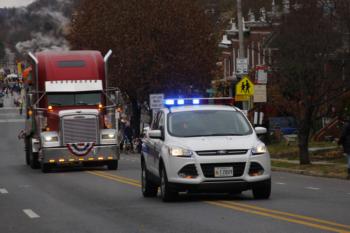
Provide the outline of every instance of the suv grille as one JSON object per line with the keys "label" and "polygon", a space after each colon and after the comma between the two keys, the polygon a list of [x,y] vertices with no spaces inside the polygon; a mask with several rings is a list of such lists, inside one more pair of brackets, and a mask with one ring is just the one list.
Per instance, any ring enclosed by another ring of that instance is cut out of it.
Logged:
{"label": "suv grille", "polygon": [[243,175],[245,167],[246,162],[239,162],[237,163],[219,163],[201,164],[201,166],[204,176],[210,178],[214,178],[214,167],[233,167],[233,169],[234,177],[238,177]]}
{"label": "suv grille", "polygon": [[92,115],[76,115],[74,116],[68,116],[61,118],[61,122],[63,139],[63,145],[66,145],[68,143],[87,142],[91,142],[98,143],[98,121],[96,116]]}
{"label": "suv grille", "polygon": [[242,155],[246,154],[248,150],[246,149],[234,149],[230,150],[216,150],[200,151],[196,151],[196,153],[200,156],[212,156],[229,155]]}

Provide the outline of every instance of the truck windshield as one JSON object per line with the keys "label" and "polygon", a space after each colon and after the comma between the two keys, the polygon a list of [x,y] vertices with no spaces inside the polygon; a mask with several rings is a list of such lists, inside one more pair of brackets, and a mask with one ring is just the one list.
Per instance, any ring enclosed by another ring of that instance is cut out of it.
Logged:
{"label": "truck windshield", "polygon": [[205,110],[201,111],[194,111],[174,112],[169,114],[168,121],[168,131],[172,136],[181,137],[189,137],[212,136],[228,136],[247,135],[252,133],[251,127],[244,116],[239,112],[234,111],[216,110]]}
{"label": "truck windshield", "polygon": [[102,102],[101,101],[101,93],[99,92],[88,92],[84,93],[51,93],[47,94],[48,105],[55,106],[68,106],[87,105],[97,105]]}

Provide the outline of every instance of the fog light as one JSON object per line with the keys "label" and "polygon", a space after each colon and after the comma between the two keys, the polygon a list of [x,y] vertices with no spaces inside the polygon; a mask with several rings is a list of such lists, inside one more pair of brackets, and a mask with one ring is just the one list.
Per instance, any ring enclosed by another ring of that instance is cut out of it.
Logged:
{"label": "fog light", "polygon": [[188,175],[184,173],[179,173],[178,175],[182,178],[189,179],[193,179],[197,177],[197,176],[192,175]]}

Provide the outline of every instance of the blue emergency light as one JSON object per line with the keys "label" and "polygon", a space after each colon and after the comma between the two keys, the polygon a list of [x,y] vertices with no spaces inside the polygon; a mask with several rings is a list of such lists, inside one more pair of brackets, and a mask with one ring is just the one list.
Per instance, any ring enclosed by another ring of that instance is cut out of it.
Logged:
{"label": "blue emergency light", "polygon": [[235,100],[231,97],[215,97],[213,98],[181,98],[165,99],[164,101],[164,105],[167,107],[177,106],[192,105],[197,105],[216,104],[224,104],[233,105],[233,101]]}

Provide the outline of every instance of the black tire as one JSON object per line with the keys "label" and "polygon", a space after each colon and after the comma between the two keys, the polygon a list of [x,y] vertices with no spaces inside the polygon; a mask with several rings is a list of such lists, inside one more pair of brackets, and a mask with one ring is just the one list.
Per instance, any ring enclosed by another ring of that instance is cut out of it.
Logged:
{"label": "black tire", "polygon": [[270,197],[271,191],[271,179],[270,179],[259,182],[255,183],[254,182],[252,189],[253,195],[255,199],[267,199]]}
{"label": "black tire", "polygon": [[51,164],[46,163],[42,163],[41,166],[41,171],[44,173],[49,173],[50,172],[52,167]]}
{"label": "black tire", "polygon": [[153,197],[157,196],[158,190],[158,186],[153,183],[149,178],[149,173],[144,163],[145,162],[142,162],[141,167],[141,182],[142,188],[141,188],[143,196],[146,197]]}
{"label": "black tire", "polygon": [[118,160],[112,160],[114,161],[109,161],[107,165],[107,169],[110,170],[117,170],[118,168]]}
{"label": "black tire", "polygon": [[39,154],[38,156],[38,152],[34,152],[32,151],[32,147],[31,138],[29,138],[29,164],[32,169],[39,169],[41,166],[38,160]]}
{"label": "black tire", "polygon": [[27,137],[26,135],[25,140],[25,157],[26,165],[30,165],[30,153],[29,155],[30,150],[29,145],[30,141],[30,137]]}
{"label": "black tire", "polygon": [[160,170],[160,181],[161,179],[160,185],[161,197],[163,202],[169,202],[173,201],[177,198],[178,194],[179,193],[174,190],[172,190],[170,189],[165,169],[163,165]]}

